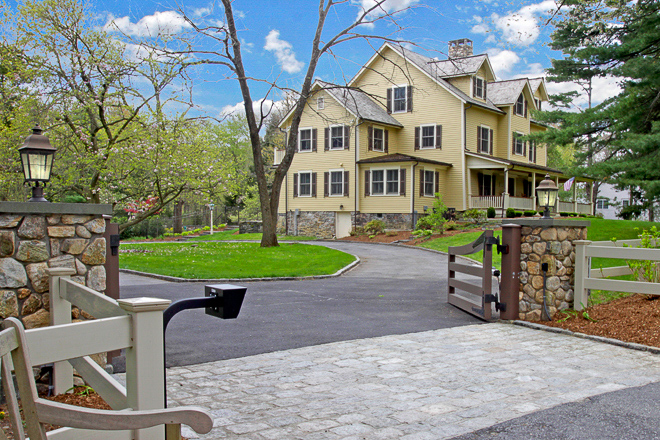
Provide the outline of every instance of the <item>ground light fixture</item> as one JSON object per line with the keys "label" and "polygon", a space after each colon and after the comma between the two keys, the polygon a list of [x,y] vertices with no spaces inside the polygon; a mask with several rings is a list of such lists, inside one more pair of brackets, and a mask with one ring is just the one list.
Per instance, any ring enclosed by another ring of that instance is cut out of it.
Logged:
{"label": "ground light fixture", "polygon": [[32,197],[28,202],[47,202],[43,195],[43,188],[50,179],[54,157],[56,150],[50,143],[47,137],[41,133],[44,131],[37,125],[32,130],[32,134],[27,137],[22,147],[19,148],[20,157],[25,179],[25,184],[30,184],[34,182],[32,189]]}
{"label": "ground light fixture", "polygon": [[550,175],[546,173],[545,179],[541,181],[536,190],[538,198],[538,202],[539,206],[544,207],[543,219],[550,219],[550,206],[555,206],[557,198],[558,192],[558,188],[555,183],[555,182],[550,179]]}

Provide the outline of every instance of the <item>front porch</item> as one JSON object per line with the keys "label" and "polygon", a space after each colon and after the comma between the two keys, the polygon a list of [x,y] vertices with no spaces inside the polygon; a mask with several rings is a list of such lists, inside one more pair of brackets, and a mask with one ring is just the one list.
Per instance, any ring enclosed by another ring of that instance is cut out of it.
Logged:
{"label": "front porch", "polygon": [[[560,190],[564,190],[564,183],[570,179],[558,170],[534,164],[528,164],[487,156],[480,154],[469,153],[467,163],[468,208],[485,209],[492,207],[501,211],[503,218],[507,209],[512,208],[519,211],[542,210],[538,205],[535,190],[539,183],[548,175],[553,179]],[[568,212],[591,215],[595,212],[593,203],[583,203],[578,201],[578,184],[593,185],[592,180],[587,178],[575,178],[570,188],[572,195],[563,194],[564,200],[557,199],[555,206],[550,209],[556,213]],[[569,197],[572,201],[566,200]]]}

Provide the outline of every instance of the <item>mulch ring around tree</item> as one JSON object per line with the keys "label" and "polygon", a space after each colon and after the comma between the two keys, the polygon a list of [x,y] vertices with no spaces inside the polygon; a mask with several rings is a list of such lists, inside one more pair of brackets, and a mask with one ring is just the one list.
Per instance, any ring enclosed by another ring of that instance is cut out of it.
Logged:
{"label": "mulch ring around tree", "polygon": [[593,306],[579,312],[570,311],[558,312],[550,322],[541,322],[542,324],[581,333],[609,338],[656,347],[660,347],[660,296],[636,294],[606,303]]}

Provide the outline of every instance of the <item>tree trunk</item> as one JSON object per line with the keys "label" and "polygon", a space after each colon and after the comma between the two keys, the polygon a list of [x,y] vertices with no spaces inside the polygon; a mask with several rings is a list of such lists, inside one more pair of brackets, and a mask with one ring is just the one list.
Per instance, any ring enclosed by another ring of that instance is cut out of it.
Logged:
{"label": "tree trunk", "polygon": [[655,221],[654,216],[654,203],[652,202],[651,201],[649,207],[648,211],[649,219],[650,222],[654,222]]}
{"label": "tree trunk", "polygon": [[173,229],[173,233],[183,233],[183,223],[182,214],[184,202],[182,201],[176,201],[174,205],[174,212]]}
{"label": "tree trunk", "polygon": [[277,223],[278,215],[276,210],[274,213],[269,211],[267,215],[262,215],[263,219],[262,221],[263,233],[261,243],[261,247],[270,247],[279,246],[276,233],[277,231]]}

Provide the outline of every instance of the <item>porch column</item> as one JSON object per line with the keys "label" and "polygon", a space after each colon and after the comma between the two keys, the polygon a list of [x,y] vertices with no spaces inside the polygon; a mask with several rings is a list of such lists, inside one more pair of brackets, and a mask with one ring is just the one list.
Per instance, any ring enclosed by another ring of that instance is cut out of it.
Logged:
{"label": "porch column", "polygon": [[537,206],[536,185],[536,173],[534,170],[532,173],[532,186],[531,190],[532,194],[531,194],[533,206],[533,210],[537,210]]}
{"label": "porch column", "polygon": [[573,183],[573,191],[574,207],[573,212],[578,212],[577,190],[577,185],[578,183],[577,178]]}
{"label": "porch column", "polygon": [[594,204],[594,196],[593,198],[594,190],[594,184],[593,180],[590,184],[591,192],[590,190],[591,197],[589,201],[590,207],[590,215],[595,215]]}
{"label": "porch column", "polygon": [[510,204],[509,194],[508,175],[508,168],[504,168],[504,190],[502,204],[503,202],[503,211],[505,211],[509,208]]}
{"label": "porch column", "polygon": [[468,199],[467,204],[468,209],[472,209],[472,196],[471,175],[471,170],[468,166],[467,171],[467,195]]}

